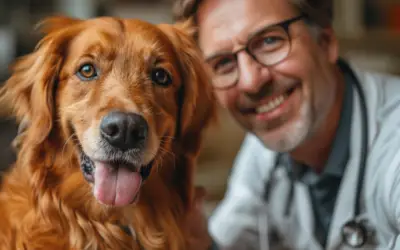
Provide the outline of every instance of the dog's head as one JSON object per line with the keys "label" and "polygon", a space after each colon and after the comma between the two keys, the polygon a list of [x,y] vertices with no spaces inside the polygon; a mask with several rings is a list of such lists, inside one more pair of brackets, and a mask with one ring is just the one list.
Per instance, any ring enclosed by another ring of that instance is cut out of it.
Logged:
{"label": "dog's head", "polygon": [[[156,26],[142,21],[111,18],[99,18],[88,20],[80,20],[63,17],[54,17],[43,22],[42,26],[45,36],[40,42],[34,52],[22,58],[14,65],[12,75],[1,92],[1,97],[13,106],[13,110],[18,119],[29,117],[30,122],[21,149],[27,151],[46,143],[62,156],[65,147],[70,148],[86,180],[94,185],[93,192],[98,201],[106,205],[123,206],[133,202],[144,178],[151,174],[151,166],[160,164],[167,154],[178,154],[189,159],[195,157],[199,150],[201,132],[215,114],[215,105],[207,72],[202,65],[202,58],[190,35],[189,24],[163,25]],[[39,152],[43,152],[38,149],[35,156],[37,161]],[[64,171],[57,168],[56,174]]]}

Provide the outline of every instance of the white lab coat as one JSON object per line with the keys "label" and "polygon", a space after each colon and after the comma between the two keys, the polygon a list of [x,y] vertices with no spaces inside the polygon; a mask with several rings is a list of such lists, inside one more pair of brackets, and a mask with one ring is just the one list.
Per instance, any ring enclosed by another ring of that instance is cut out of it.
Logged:
{"label": "white lab coat", "polygon": [[[248,134],[245,139],[234,165],[228,184],[226,195],[213,214],[210,219],[209,230],[214,239],[221,249],[294,249],[318,250],[322,248],[313,235],[314,225],[312,207],[307,188],[303,183],[295,182],[294,195],[289,216],[284,215],[290,183],[284,168],[279,168],[272,176],[268,176],[275,162],[276,154],[266,148],[254,135]],[[364,245],[361,249],[400,249],[400,78],[382,74],[368,73],[352,67],[356,74],[362,87],[367,102],[369,139],[367,163],[361,203],[364,212],[362,216],[368,220],[368,224],[371,228],[368,245]],[[353,108],[351,134],[350,157],[345,171],[337,198],[327,240],[326,250],[347,249],[342,243],[341,232],[342,225],[353,218],[355,197],[361,151],[361,138],[362,128],[361,109],[358,92],[354,87]],[[266,181],[272,181],[272,187],[268,204],[263,200]],[[273,239],[267,232],[271,232],[273,227],[278,234],[280,247],[273,247]],[[265,244],[269,242],[269,248]]]}

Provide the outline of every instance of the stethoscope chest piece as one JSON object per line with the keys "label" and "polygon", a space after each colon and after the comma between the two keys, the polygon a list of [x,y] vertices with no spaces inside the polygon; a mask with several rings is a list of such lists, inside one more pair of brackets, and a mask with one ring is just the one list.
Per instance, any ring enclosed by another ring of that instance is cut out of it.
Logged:
{"label": "stethoscope chest piece", "polygon": [[366,243],[367,239],[367,230],[365,226],[361,223],[354,220],[352,220],[343,225],[342,230],[342,238],[344,243],[349,246],[353,248],[359,248],[363,246]]}

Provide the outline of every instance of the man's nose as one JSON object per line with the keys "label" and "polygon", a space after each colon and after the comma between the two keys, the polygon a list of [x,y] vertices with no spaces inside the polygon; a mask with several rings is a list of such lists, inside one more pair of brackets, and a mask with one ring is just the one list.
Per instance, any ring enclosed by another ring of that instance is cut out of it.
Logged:
{"label": "man's nose", "polygon": [[264,86],[266,84],[271,80],[271,74],[270,69],[263,65],[258,62],[248,54],[244,52],[238,54],[238,58],[239,76],[237,86],[240,90],[249,94],[257,94]]}

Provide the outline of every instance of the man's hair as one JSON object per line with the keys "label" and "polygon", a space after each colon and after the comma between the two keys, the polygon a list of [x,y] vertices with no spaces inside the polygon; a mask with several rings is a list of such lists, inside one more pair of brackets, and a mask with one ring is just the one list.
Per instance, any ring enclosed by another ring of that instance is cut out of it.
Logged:
{"label": "man's hair", "polygon": [[[323,28],[325,27],[329,27],[332,25],[333,13],[333,0],[288,0],[298,9],[300,13],[306,15],[309,21]],[[173,11],[174,16],[175,20],[182,20],[186,19],[191,18],[196,22],[196,16],[199,6],[203,0],[175,0]]]}

